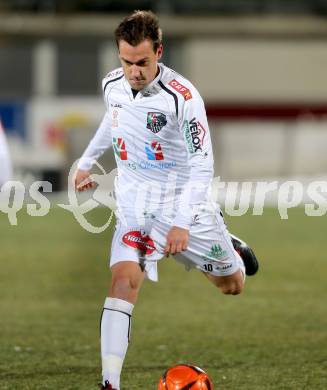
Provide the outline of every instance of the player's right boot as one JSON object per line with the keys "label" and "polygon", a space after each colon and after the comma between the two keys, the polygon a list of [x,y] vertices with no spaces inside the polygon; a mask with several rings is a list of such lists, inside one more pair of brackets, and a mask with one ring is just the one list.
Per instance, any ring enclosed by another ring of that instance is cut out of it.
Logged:
{"label": "player's right boot", "polygon": [[113,388],[111,384],[107,381],[106,380],[104,385],[102,384],[100,384],[101,388],[100,386],[100,390],[116,390],[118,389]]}
{"label": "player's right boot", "polygon": [[259,268],[259,264],[257,259],[252,249],[243,241],[239,239],[239,238],[232,234],[230,234],[231,240],[235,250],[238,252],[244,263],[246,275],[251,276],[257,273],[257,272]]}

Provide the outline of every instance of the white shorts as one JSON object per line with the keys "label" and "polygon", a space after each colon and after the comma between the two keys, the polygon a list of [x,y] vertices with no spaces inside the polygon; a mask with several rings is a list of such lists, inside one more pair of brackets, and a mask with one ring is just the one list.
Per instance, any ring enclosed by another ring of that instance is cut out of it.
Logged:
{"label": "white shorts", "polygon": [[[204,212],[196,216],[191,226],[190,231],[189,242],[187,250],[173,256],[177,261],[183,263],[188,271],[193,268],[218,276],[223,276],[232,274],[241,269],[244,275],[244,264],[238,253],[234,249],[220,210],[218,209],[215,213]],[[145,271],[148,278],[153,281],[158,281],[157,262],[164,257],[164,250],[166,243],[167,234],[172,225],[171,220],[160,216],[153,216],[145,220],[144,224],[140,226],[132,221],[124,222],[117,220],[115,232],[113,237],[111,249],[110,266],[123,261],[131,261],[139,263]]]}

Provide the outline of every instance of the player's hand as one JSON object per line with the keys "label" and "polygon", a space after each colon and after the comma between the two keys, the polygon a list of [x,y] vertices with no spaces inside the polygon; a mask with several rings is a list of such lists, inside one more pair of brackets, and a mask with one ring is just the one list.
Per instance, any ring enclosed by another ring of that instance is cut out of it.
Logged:
{"label": "player's hand", "polygon": [[82,170],[78,169],[75,174],[74,177],[74,182],[75,190],[78,190],[76,191],[81,192],[91,188],[95,185],[94,181],[91,180],[90,175],[91,175],[89,171]]}
{"label": "player's hand", "polygon": [[166,247],[165,248],[165,253],[168,258],[169,254],[174,254],[179,253],[186,250],[188,245],[189,239],[189,230],[185,229],[175,226],[173,226],[169,231],[167,235]]}

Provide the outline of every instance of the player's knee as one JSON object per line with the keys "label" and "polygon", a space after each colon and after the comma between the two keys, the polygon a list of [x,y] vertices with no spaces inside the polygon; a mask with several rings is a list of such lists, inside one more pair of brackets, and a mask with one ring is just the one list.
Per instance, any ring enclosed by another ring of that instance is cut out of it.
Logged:
{"label": "player's knee", "polygon": [[117,298],[128,300],[129,299],[131,295],[133,295],[137,294],[138,286],[131,278],[125,277],[117,277],[112,280],[111,291],[112,295]]}
{"label": "player's knee", "polygon": [[223,294],[230,295],[238,295],[242,292],[243,288],[243,283],[237,282],[233,283],[232,283],[224,285],[221,286],[221,290]]}

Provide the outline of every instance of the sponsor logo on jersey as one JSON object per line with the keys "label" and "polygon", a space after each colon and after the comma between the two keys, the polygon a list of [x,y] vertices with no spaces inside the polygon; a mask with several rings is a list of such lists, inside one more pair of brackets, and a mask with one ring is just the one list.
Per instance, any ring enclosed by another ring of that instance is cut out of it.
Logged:
{"label": "sponsor logo on jersey", "polygon": [[166,115],[160,112],[148,112],[147,115],[147,129],[149,129],[154,133],[158,133],[167,123]]}
{"label": "sponsor logo on jersey", "polygon": [[185,101],[192,99],[192,95],[189,89],[184,86],[177,81],[175,79],[171,81],[170,80],[169,85],[173,88],[178,92],[183,95]]}
{"label": "sponsor logo on jersey", "polygon": [[114,127],[118,127],[118,121],[119,111],[116,109],[114,109],[111,114],[112,116],[111,121],[111,125],[112,129]]}
{"label": "sponsor logo on jersey", "polygon": [[121,138],[115,138],[114,136],[113,141],[113,146],[114,152],[117,158],[121,160],[127,160],[128,158],[127,152],[126,150],[125,141]]}
{"label": "sponsor logo on jersey", "polygon": [[206,130],[198,120],[197,122],[195,117],[190,121],[185,120],[183,126],[185,139],[190,153],[194,153],[198,151],[202,151],[202,147],[203,143],[206,132]]}
{"label": "sponsor logo on jersey", "polygon": [[161,170],[168,169],[175,167],[177,165],[175,161],[170,161],[168,162],[164,161],[156,162],[143,161],[139,162],[139,168],[142,169],[157,169]]}
{"label": "sponsor logo on jersey", "polygon": [[164,157],[160,143],[156,141],[152,141],[151,143],[146,141],[145,144],[145,151],[147,155],[148,160],[164,160]]}
{"label": "sponsor logo on jersey", "polygon": [[136,249],[146,255],[152,254],[155,250],[156,249],[153,241],[149,236],[138,230],[133,230],[123,235],[122,240],[124,244],[128,246]]}
{"label": "sponsor logo on jersey", "polygon": [[135,170],[137,169],[136,163],[134,162],[128,162],[127,166],[128,166],[129,169],[134,171]]}
{"label": "sponsor logo on jersey", "polygon": [[122,108],[122,104],[118,103],[110,103],[110,106],[116,108]]}

